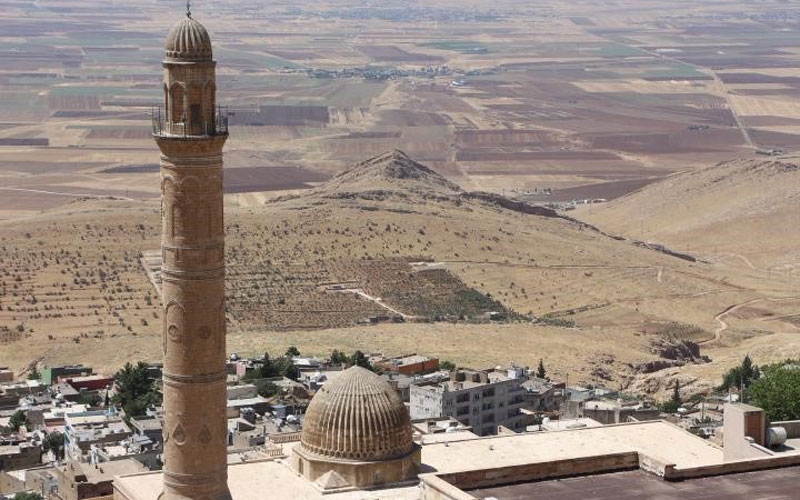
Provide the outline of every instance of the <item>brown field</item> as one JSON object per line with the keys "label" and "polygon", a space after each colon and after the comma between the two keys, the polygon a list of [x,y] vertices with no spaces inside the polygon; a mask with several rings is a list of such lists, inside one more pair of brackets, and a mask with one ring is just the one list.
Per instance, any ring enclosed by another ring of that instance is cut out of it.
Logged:
{"label": "brown field", "polygon": [[[475,200],[455,202],[460,193],[443,180],[403,181],[366,169],[281,201],[238,207],[228,204],[227,231],[229,349],[249,354],[297,344],[304,353],[324,355],[334,348],[395,351],[408,344],[459,363],[480,366],[511,360],[533,365],[543,356],[555,374],[570,374],[570,380],[594,381],[594,360],[602,359],[613,384],[643,392],[658,392],[677,376],[689,390],[702,390],[736,360],[736,350],[745,346],[761,360],[776,359],[800,347],[796,341],[774,346],[793,326],[795,302],[785,272],[773,271],[773,280],[765,279],[762,268],[749,268],[738,258],[691,263],[609,237],[568,220],[525,214]],[[54,363],[87,350],[85,361],[112,368],[125,358],[101,355],[110,345],[125,346],[131,356],[156,358],[159,317],[158,297],[138,261],[138,253],[158,248],[158,210],[155,202],[85,200],[27,221],[0,223],[7,264],[1,280],[0,321],[12,332],[22,328],[22,339],[8,338],[0,352],[17,370],[38,357]],[[661,333],[655,325],[677,322],[697,329],[699,338],[712,339],[720,324],[714,317],[732,304],[750,304],[725,318],[729,328],[702,350],[713,360],[712,364],[641,377],[628,366],[654,358],[648,347]],[[408,315],[403,325],[355,326],[363,317]],[[510,310],[511,322],[488,325],[481,314],[491,310]],[[527,314],[575,323],[575,328],[529,324]],[[367,295],[330,289],[336,283]],[[439,319],[445,323],[419,323],[420,319]],[[687,379],[690,373],[700,373],[699,379]],[[365,297],[380,297],[382,304]]]}
{"label": "brown field", "polygon": [[442,62],[441,58],[419,53],[410,53],[395,46],[381,45],[372,45],[368,46],[358,46],[355,48],[377,62],[423,62],[427,63]]}

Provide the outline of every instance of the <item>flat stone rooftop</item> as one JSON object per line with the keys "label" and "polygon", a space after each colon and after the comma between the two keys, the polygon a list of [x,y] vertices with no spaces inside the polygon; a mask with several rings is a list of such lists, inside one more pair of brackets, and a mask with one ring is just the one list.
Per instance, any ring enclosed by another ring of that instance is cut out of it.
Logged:
{"label": "flat stone rooftop", "polygon": [[[664,421],[645,422],[479,438],[467,433],[446,433],[425,437],[433,441],[445,438],[447,442],[426,442],[422,447],[423,473],[455,473],[604,455],[635,452],[666,464],[674,464],[679,469],[723,464],[723,451],[705,440]],[[296,473],[283,460],[240,462],[229,466],[229,483],[233,500],[263,500],[266,491],[271,498],[286,500],[419,500],[422,492],[416,483],[406,486],[370,491],[356,491],[324,494]],[[516,485],[482,491],[480,498],[496,497],[500,500],[539,498],[561,498],[547,490],[572,481],[583,493],[576,496],[571,493],[564,498],[611,499],[641,498],[640,491],[666,492],[664,497],[648,493],[647,498],[690,500],[694,498],[712,499],[765,498],[756,496],[684,496],[694,490],[680,490],[676,483],[670,483],[638,471]],[[156,500],[161,490],[162,475],[159,471],[119,477],[115,481],[116,487],[130,500]],[[703,481],[719,481],[719,491],[735,486],[724,478],[714,479],[685,480],[686,485],[696,485]],[[773,472],[753,472],[756,482],[768,484]],[[782,500],[798,496],[771,496],[769,500]],[[790,468],[773,476],[781,480]],[[541,495],[530,488],[544,488]],[[592,496],[596,483],[598,496]],[[291,453],[289,446],[284,444],[286,453]],[[797,450],[787,450],[787,454],[796,454]],[[795,467],[794,474],[800,473],[800,467]]]}
{"label": "flat stone rooftop", "polygon": [[494,468],[565,459],[629,452],[637,452],[667,464],[674,464],[679,468],[695,467],[723,463],[722,449],[669,423],[662,421],[645,422],[501,436],[425,445],[422,450],[422,462],[434,472],[445,473]]}
{"label": "flat stone rooftop", "polygon": [[758,499],[781,500],[793,500],[798,498],[797,480],[800,476],[800,467],[786,468],[672,482],[664,481],[642,471],[632,471],[539,482],[524,483],[500,487],[472,490],[467,493],[478,499],[516,500],[545,499],[574,500],[640,500],[644,498],[662,500],[753,500]]}
{"label": "flat stone rooftop", "polygon": [[[229,465],[228,470],[228,482],[233,500],[263,500],[267,498],[285,500],[318,500],[323,498],[322,492],[292,470],[288,464],[279,461],[258,461]],[[115,479],[115,487],[130,500],[157,500],[162,488],[162,472],[149,472],[135,475],[122,476]],[[355,491],[325,494],[325,500],[420,500],[420,489],[416,483],[410,486],[370,491]]]}

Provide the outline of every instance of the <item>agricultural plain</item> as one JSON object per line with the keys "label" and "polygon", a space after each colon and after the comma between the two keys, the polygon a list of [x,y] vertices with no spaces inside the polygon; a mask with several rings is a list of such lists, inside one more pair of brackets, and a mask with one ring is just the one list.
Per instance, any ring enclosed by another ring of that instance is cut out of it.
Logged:
{"label": "agricultural plain", "polygon": [[[248,352],[297,344],[305,352],[324,355],[333,348],[429,352],[472,367],[512,360],[531,365],[545,357],[554,374],[657,393],[675,376],[700,391],[748,349],[764,362],[797,353],[793,268],[796,261],[796,202],[796,194],[770,170],[734,174],[743,182],[722,182],[728,159],[794,152],[800,142],[799,11],[783,2],[686,1],[556,2],[412,2],[367,7],[354,1],[244,2],[195,2],[193,15],[210,29],[218,66],[219,102],[228,109],[232,133],[225,150],[225,175],[230,349]],[[32,362],[86,361],[110,369],[133,357],[158,358],[159,297],[141,262],[158,249],[158,152],[151,139],[151,117],[162,100],[160,63],[165,33],[183,13],[183,3],[149,0],[121,5],[90,0],[56,3],[9,1],[0,15],[0,241],[2,256],[0,308],[0,360],[20,370]],[[640,365],[661,358],[654,341],[685,336],[713,360],[646,374]],[[413,183],[379,167],[387,161],[407,165],[413,159],[432,169]],[[532,205],[566,207],[585,199],[608,200],[551,216],[529,209]],[[396,148],[405,152],[369,165],[353,165]],[[786,229],[756,233],[776,244],[764,245],[746,235],[766,227]],[[685,191],[709,193],[683,203]]]}

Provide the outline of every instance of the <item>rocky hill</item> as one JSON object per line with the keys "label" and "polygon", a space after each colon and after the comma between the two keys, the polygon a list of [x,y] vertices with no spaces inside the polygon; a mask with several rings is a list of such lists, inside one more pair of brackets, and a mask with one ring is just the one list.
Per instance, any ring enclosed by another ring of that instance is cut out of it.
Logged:
{"label": "rocky hill", "polygon": [[315,194],[331,195],[347,193],[361,193],[378,192],[386,190],[411,192],[424,194],[429,193],[456,195],[461,192],[460,187],[446,179],[431,169],[413,160],[400,150],[392,150],[358,163],[351,168],[337,175],[311,192]]}

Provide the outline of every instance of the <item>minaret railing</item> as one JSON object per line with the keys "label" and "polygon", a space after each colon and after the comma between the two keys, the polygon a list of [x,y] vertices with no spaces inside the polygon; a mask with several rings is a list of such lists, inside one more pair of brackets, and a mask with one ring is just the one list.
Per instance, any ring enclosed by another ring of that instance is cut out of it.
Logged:
{"label": "minaret railing", "polygon": [[[189,123],[184,120],[176,122],[167,119],[167,115],[162,106],[154,106],[151,111],[152,130],[153,136],[164,137],[192,137],[221,136],[228,135],[229,123],[229,112],[227,106],[218,106],[215,111],[213,118],[205,121],[198,127]],[[203,133],[196,133],[199,131]]]}

